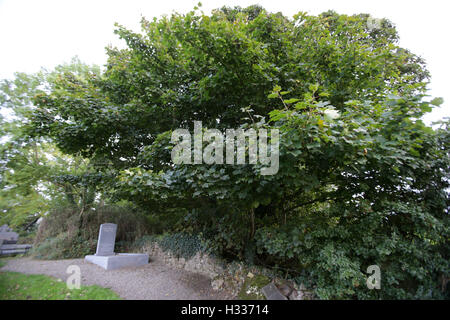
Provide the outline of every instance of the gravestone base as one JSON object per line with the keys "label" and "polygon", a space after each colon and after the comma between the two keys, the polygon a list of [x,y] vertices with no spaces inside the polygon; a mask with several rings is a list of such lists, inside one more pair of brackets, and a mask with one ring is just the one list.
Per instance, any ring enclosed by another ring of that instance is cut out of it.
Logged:
{"label": "gravestone base", "polygon": [[89,255],[85,256],[85,260],[92,263],[98,265],[106,270],[111,270],[128,267],[134,267],[146,265],[148,264],[149,257],[148,254],[126,253],[120,253],[118,254],[109,256],[105,256]]}

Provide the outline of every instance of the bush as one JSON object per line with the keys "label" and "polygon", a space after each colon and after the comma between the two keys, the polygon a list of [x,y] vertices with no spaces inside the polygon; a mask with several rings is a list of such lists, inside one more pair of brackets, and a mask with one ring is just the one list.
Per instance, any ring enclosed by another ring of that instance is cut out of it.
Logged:
{"label": "bush", "polygon": [[178,258],[184,258],[187,260],[191,258],[199,252],[209,252],[205,244],[200,235],[194,235],[182,232],[178,233],[167,233],[160,235],[147,235],[135,241],[133,248],[140,248],[146,245],[155,243],[165,252],[169,252]]}
{"label": "bush", "polygon": [[84,221],[80,221],[78,210],[70,207],[56,209],[51,212],[44,218],[39,227],[35,240],[35,244],[31,254],[41,259],[54,259],[79,258],[95,252],[100,225],[107,222],[114,223],[118,225],[115,250],[119,251],[127,246],[146,233],[148,228],[147,221],[142,213],[134,210],[132,208],[119,206],[108,206],[106,207],[94,208],[85,213]]}
{"label": "bush", "polygon": [[248,249],[249,239],[250,222],[247,216],[243,213],[233,209],[225,210],[218,208],[202,208],[200,209],[195,209],[185,216],[184,223],[184,230],[189,230],[195,234],[200,234],[207,248],[210,252],[230,260],[239,259],[244,259],[249,255],[246,249]]}
{"label": "bush", "polygon": [[19,233],[19,237],[17,243],[18,244],[33,244],[36,236],[36,232],[34,231],[30,232],[25,232]]}
{"label": "bush", "polygon": [[174,234],[168,234],[161,238],[158,243],[163,251],[168,251],[178,257],[182,257],[186,259],[190,259],[192,257],[198,252],[202,252],[206,249],[203,244],[199,236],[182,233],[176,233]]}
{"label": "bush", "polygon": [[[448,257],[448,248],[449,230],[448,219],[439,221],[421,207],[400,203],[384,203],[385,210],[367,212],[365,208],[353,208],[341,204],[313,214],[309,219],[299,218],[299,223],[276,228],[270,227],[261,228],[256,234],[258,251],[261,256],[269,256],[278,263],[295,267],[300,275],[297,280],[315,286],[317,296],[322,299],[439,299],[448,298],[448,292],[443,292],[441,284],[442,277],[448,277],[449,272]],[[366,285],[366,270],[369,265],[379,265],[381,272],[381,290],[369,290]]]}
{"label": "bush", "polygon": [[88,239],[84,239],[76,235],[71,235],[67,233],[62,233],[55,237],[46,239],[41,243],[33,248],[30,252],[32,256],[38,259],[50,260],[74,258],[84,257],[85,255],[92,254],[95,250],[97,242],[96,240]]}

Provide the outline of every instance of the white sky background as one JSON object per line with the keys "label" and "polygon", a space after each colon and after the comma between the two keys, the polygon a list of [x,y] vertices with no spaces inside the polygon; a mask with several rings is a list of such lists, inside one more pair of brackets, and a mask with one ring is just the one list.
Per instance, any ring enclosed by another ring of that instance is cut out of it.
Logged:
{"label": "white sky background", "polygon": [[[11,78],[14,72],[37,72],[41,67],[50,68],[68,61],[76,55],[85,63],[102,65],[106,63],[105,47],[110,43],[116,46],[123,46],[114,33],[114,21],[136,31],[140,31],[139,21],[142,15],[149,19],[176,11],[183,13],[192,9],[199,1],[187,0],[183,1],[167,0],[154,1],[126,0],[61,0],[57,1],[45,0],[38,1],[12,0],[0,0],[0,78]],[[450,73],[449,39],[448,34],[450,23],[448,0],[430,0],[426,1],[406,0],[374,0],[368,1],[358,0],[305,0],[289,1],[279,0],[273,1],[255,0],[245,1],[203,0],[201,9],[208,15],[212,9],[225,5],[245,7],[254,4],[259,4],[269,11],[274,12],[280,11],[285,15],[291,17],[300,10],[314,15],[331,9],[343,14],[369,13],[376,18],[388,18],[396,25],[400,36],[400,45],[423,57],[426,61],[432,77],[430,87],[432,97],[444,97],[445,103],[424,118],[427,123],[450,116],[448,82],[447,77]]]}

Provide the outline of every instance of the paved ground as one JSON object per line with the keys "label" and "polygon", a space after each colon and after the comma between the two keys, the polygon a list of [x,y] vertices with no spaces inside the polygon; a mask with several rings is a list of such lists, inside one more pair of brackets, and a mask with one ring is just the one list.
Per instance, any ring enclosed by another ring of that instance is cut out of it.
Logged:
{"label": "paved ground", "polygon": [[152,261],[146,266],[107,271],[95,265],[86,262],[82,259],[58,260],[47,261],[43,260],[34,260],[29,258],[9,259],[7,263],[0,271],[12,271],[30,274],[43,274],[59,278],[65,281],[70,274],[66,273],[67,267],[71,265],[79,265],[81,272],[81,285],[90,285],[94,284],[111,289],[120,295],[123,299],[146,300],[168,299],[172,300],[179,299],[217,299],[215,300],[227,299],[226,293],[213,291],[210,284],[210,280],[207,277],[179,269],[172,268],[157,260]]}

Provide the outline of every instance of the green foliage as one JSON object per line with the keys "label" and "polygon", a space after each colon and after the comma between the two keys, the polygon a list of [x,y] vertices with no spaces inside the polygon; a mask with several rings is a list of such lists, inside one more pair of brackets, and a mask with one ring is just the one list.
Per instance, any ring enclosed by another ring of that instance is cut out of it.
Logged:
{"label": "green foliage", "polygon": [[53,238],[48,238],[30,250],[30,255],[37,259],[50,260],[76,258],[80,258],[93,252],[95,252],[96,246],[96,241],[82,238],[78,236],[73,236],[66,233],[62,233]]}
{"label": "green foliage", "polygon": [[170,130],[191,125],[193,120],[201,120],[207,127],[232,128],[242,121],[242,109],[251,106],[256,115],[265,116],[272,110],[283,105],[278,101],[275,106],[266,97],[276,84],[297,98],[309,93],[311,86],[316,86],[315,96],[325,96],[338,110],[343,109],[347,100],[366,99],[378,101],[391,91],[405,94],[424,92],[428,74],[421,59],[397,45],[397,33],[392,24],[385,19],[377,30],[370,29],[367,15],[348,16],[330,12],[315,16],[299,13],[290,19],[278,13],[270,13],[258,6],[246,8],[223,8],[215,11],[209,16],[193,11],[183,15],[177,13],[151,21],[143,18],[141,22],[143,33],[137,34],[117,24],[115,33],[128,44],[126,49],[108,48],[107,70],[101,74],[96,70],[62,70],[53,78],[48,80],[49,91],[37,93],[33,101],[38,106],[31,117],[30,134],[50,136],[64,152],[103,159],[118,168],[150,165],[150,161],[136,161],[143,146],[150,146],[160,134]]}
{"label": "green foliage", "polygon": [[[279,228],[267,227],[257,230],[257,247],[261,254],[265,252],[279,261],[290,261],[290,267],[295,266],[300,276],[299,281],[317,285],[317,295],[323,299],[341,299],[350,297],[361,299],[393,299],[443,298],[445,293],[440,292],[438,275],[448,273],[448,222],[438,221],[430,214],[418,207],[397,203],[384,203],[384,211],[373,211],[366,205],[359,209],[349,205],[334,205],[328,209],[298,219],[298,224],[292,224]],[[368,266],[375,264],[381,267],[382,276],[382,290],[367,290],[366,281],[368,276],[365,272]]]}
{"label": "green foliage", "polygon": [[225,211],[218,208],[209,208],[195,209],[184,217],[185,228],[201,234],[206,247],[212,252],[218,255],[229,258],[233,258],[237,257],[243,259],[245,255],[246,244],[249,238],[250,222],[246,214],[235,210]]}
{"label": "green foliage", "polygon": [[128,206],[109,206],[107,207],[97,207],[90,210],[85,213],[85,218],[81,225],[78,212],[71,207],[55,209],[50,212],[40,224],[35,240],[35,244],[30,254],[39,259],[53,260],[57,259],[80,258],[88,254],[95,252],[100,224],[107,222],[116,223],[118,226],[116,237],[116,250],[120,251],[130,245],[144,234],[148,232],[146,220],[142,213]]}
{"label": "green foliage", "polygon": [[8,109],[10,114],[9,121],[1,117],[0,130],[0,135],[2,142],[0,149],[0,205],[2,209],[0,213],[0,224],[7,223],[13,227],[26,225],[37,218],[39,213],[43,213],[48,208],[45,199],[37,189],[43,178],[47,173],[47,167],[40,164],[47,159],[43,156],[44,146],[39,143],[39,139],[30,139],[23,133],[23,123],[26,115],[30,113],[31,100],[42,81],[42,75],[29,75],[22,73],[18,73],[13,81],[6,80],[0,81],[0,103],[2,108]]}
{"label": "green foliage", "polygon": [[30,137],[26,131],[30,116],[35,108],[32,104],[32,98],[49,90],[50,83],[58,78],[60,73],[71,72],[79,74],[98,71],[98,67],[89,67],[81,63],[78,59],[74,59],[71,64],[59,66],[52,73],[44,70],[34,74],[17,73],[14,80],[1,80],[0,85],[0,98],[1,108],[8,112],[9,116],[0,123],[0,135],[3,142],[0,148],[0,205],[2,209],[0,213],[0,224],[5,223],[17,229],[28,229],[32,223],[42,216],[54,206],[67,205],[77,206],[82,211],[92,206],[96,195],[101,188],[100,179],[107,185],[108,181],[108,174],[99,175],[91,162],[76,155],[72,156],[62,154],[47,137]]}
{"label": "green foliage", "polygon": [[206,250],[205,246],[204,246],[200,237],[196,235],[192,235],[183,233],[175,233],[173,234],[166,234],[158,238],[157,242],[160,247],[163,251],[167,251],[172,253],[177,257],[181,257],[187,259],[192,258],[198,252],[205,252]]}

